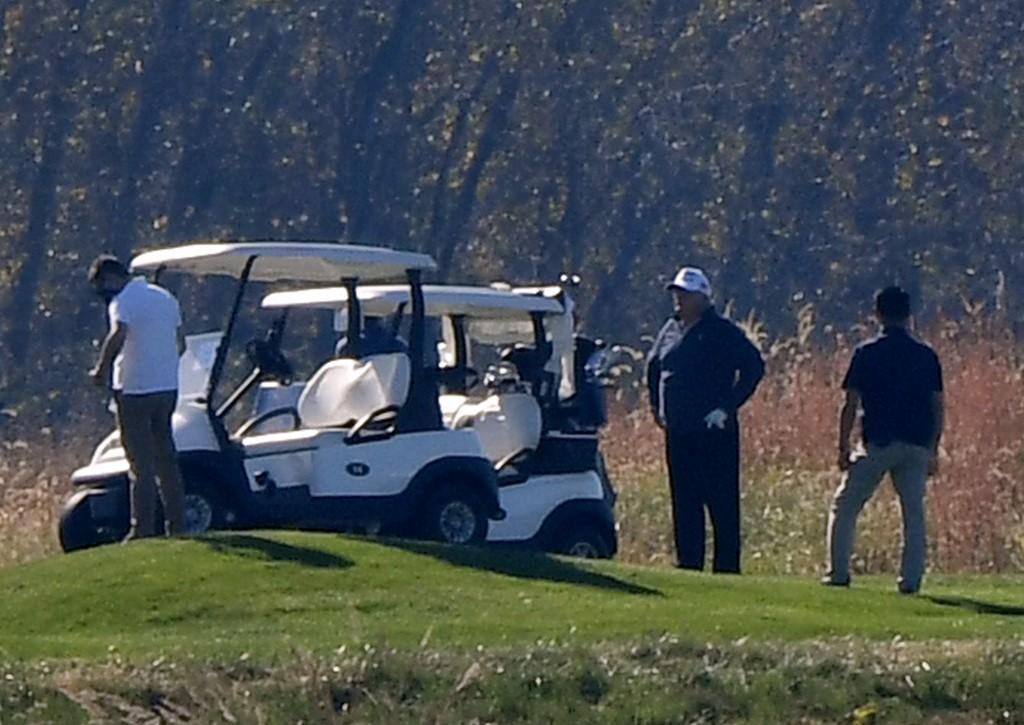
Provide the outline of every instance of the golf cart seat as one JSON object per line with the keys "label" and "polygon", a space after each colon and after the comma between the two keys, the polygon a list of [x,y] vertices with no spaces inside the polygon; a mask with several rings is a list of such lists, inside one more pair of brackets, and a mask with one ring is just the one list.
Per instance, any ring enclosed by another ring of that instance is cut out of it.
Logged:
{"label": "golf cart seat", "polygon": [[490,460],[497,464],[526,451],[537,450],[543,429],[542,413],[536,398],[526,393],[510,393],[493,395],[478,403],[464,403],[456,413],[452,428],[472,428],[477,432],[485,453]]}
{"label": "golf cart seat", "polygon": [[406,353],[389,353],[369,356],[359,360],[346,358],[332,360],[324,364],[307,383],[298,403],[298,414],[304,428],[346,427],[380,411],[400,408],[405,402],[409,391],[411,375],[411,361]]}
{"label": "golf cart seat", "polygon": [[438,398],[444,424],[448,428],[453,428],[456,416],[460,408],[469,401],[468,396],[460,394],[442,394]]}

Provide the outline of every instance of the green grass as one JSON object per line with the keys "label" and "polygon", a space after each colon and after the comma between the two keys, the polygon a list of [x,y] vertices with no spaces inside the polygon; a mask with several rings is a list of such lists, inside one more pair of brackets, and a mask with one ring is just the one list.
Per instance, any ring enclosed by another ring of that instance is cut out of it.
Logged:
{"label": "green grass", "polygon": [[450,548],[430,544],[287,532],[256,532],[113,546],[0,570],[0,722],[182,721],[203,722],[693,722],[1016,722],[1024,700],[1024,583],[1020,577],[932,577],[923,596],[901,597],[890,578],[863,578],[850,590],[827,589],[808,578],[755,576],[721,577],[605,562],[585,562],[511,551]]}
{"label": "green grass", "polygon": [[501,550],[454,549],[430,544],[299,533],[238,533],[191,540],[147,542],[98,549],[0,570],[0,653],[17,660],[45,658],[103,658],[113,651],[134,662],[160,657],[236,657],[243,653],[269,658],[300,650],[319,654],[366,643],[407,648],[426,645],[467,650],[476,647],[512,647],[544,640],[584,644],[667,634],[690,641],[726,642],[746,637],[760,641],[792,641],[852,637],[874,640],[1024,640],[1024,580],[1018,577],[936,577],[928,580],[925,596],[901,597],[890,579],[865,578],[849,590],[827,589],[811,579],[755,576],[723,577],[607,563],[593,563]]}

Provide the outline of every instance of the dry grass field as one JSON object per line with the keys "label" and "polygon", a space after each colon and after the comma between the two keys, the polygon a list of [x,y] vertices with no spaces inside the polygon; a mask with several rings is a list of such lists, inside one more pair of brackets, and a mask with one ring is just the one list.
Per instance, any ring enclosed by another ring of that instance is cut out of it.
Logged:
{"label": "dry grass field", "polygon": [[[963,326],[940,325],[924,336],[935,344],[944,362],[948,400],[947,429],[938,477],[933,480],[929,494],[930,558],[932,570],[944,572],[1008,572],[1024,565],[1024,373],[1019,344],[1000,324],[978,324],[968,333]],[[750,572],[812,575],[822,568],[826,508],[839,478],[834,462],[836,420],[840,397],[838,385],[850,355],[850,343],[841,338],[827,348],[809,342],[809,320],[793,338],[765,346],[770,369],[761,389],[743,413],[745,565]],[[39,558],[56,550],[55,524],[60,500],[66,494],[68,473],[83,460],[110,423],[104,421],[86,430],[44,429],[38,436],[0,439],[0,565]],[[652,424],[638,394],[639,382],[636,371],[623,377],[604,445],[606,459],[620,491],[621,560],[637,563],[668,563],[671,553],[669,512],[661,434]],[[900,542],[898,505],[888,484],[862,516],[855,568],[864,573],[895,572]]]}

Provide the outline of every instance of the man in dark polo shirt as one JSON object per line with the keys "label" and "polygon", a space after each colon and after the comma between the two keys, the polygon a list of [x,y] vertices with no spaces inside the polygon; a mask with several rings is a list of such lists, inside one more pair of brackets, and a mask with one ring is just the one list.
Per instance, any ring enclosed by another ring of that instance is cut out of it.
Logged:
{"label": "man in dark polo shirt", "polygon": [[656,421],[665,430],[678,566],[687,569],[703,569],[705,554],[705,507],[710,515],[714,533],[714,572],[740,573],[740,512],[739,479],[740,463],[738,410],[752,396],[765,371],[762,356],[740,328],[717,313],[711,302],[711,286],[705,274],[699,269],[688,267],[682,269],[668,287],[674,296],[675,314],[664,324],[648,356],[647,377],[650,400]]}
{"label": "man in dark polo shirt", "polygon": [[[926,543],[924,500],[927,478],[937,470],[937,453],[944,422],[942,369],[937,356],[929,346],[913,338],[908,330],[910,303],[908,293],[897,287],[889,287],[876,295],[876,315],[884,330],[879,337],[857,348],[843,384],[847,396],[840,417],[838,466],[846,475],[833,500],[828,521],[829,572],[822,583],[846,587],[850,580],[849,564],[854,542],[857,516],[887,473],[891,476],[900,501],[903,521],[903,550],[899,591],[909,594],[919,591],[925,567]],[[862,435],[867,454],[851,459],[850,437],[860,407],[863,411]]]}

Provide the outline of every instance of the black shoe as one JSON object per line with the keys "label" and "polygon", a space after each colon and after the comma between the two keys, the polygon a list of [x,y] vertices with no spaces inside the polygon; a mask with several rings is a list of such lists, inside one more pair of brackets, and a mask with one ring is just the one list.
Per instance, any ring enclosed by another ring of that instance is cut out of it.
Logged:
{"label": "black shoe", "polygon": [[836,587],[849,588],[850,584],[850,579],[842,580],[835,580],[830,576],[827,575],[821,578],[820,583],[825,586]]}
{"label": "black shoe", "polygon": [[919,591],[919,587],[912,587],[901,582],[898,587],[899,593],[905,595],[916,595]]}
{"label": "black shoe", "polygon": [[699,572],[703,571],[703,567],[699,565],[685,564],[681,563],[677,563],[673,566],[678,570],[693,571]]}

